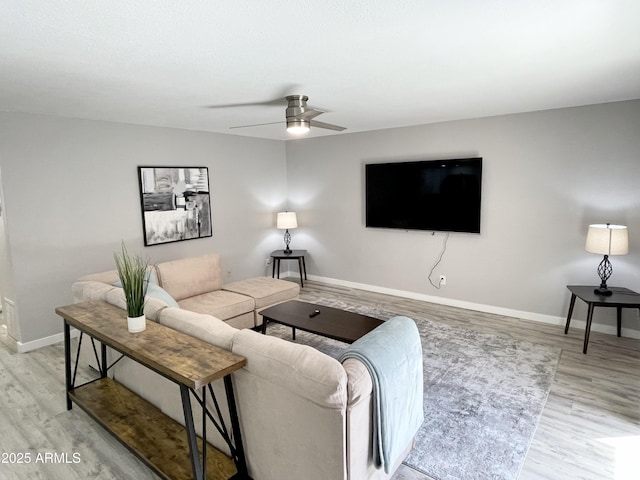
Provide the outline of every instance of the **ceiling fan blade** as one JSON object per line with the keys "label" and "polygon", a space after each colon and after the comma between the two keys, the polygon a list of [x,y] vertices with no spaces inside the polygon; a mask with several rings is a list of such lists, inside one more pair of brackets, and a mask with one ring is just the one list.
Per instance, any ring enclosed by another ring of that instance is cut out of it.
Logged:
{"label": "ceiling fan blade", "polygon": [[318,121],[312,120],[310,122],[311,127],[315,127],[332,130],[337,131],[341,131],[346,130],[346,127],[343,127]]}
{"label": "ceiling fan blade", "polygon": [[279,99],[275,99],[259,102],[245,102],[225,104],[209,105],[203,107],[209,109],[230,108],[242,107],[259,106],[283,106],[283,102],[281,98]]}
{"label": "ceiling fan blade", "polygon": [[309,109],[297,115],[295,115],[295,118],[305,120],[310,120],[315,117],[321,114],[325,113],[325,112],[318,110],[313,109]]}
{"label": "ceiling fan blade", "polygon": [[278,121],[280,122],[271,122],[265,123],[253,124],[237,126],[232,126],[228,128],[232,129],[236,129],[243,128],[261,126],[266,125],[281,124],[286,122]]}
{"label": "ceiling fan blade", "polygon": [[284,97],[289,94],[289,92],[297,90],[300,86],[296,84],[288,84],[274,92],[273,96],[269,95],[267,100],[251,102],[240,102],[224,104],[218,104],[208,105],[203,108],[210,108],[208,109],[227,108],[254,106],[265,106],[269,107],[274,106],[286,106],[286,101]]}

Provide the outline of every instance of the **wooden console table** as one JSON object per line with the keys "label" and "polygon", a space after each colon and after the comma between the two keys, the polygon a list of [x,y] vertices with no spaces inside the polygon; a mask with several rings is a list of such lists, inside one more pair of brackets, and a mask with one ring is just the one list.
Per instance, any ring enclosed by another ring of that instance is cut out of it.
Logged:
{"label": "wooden console table", "polygon": [[[148,320],[146,330],[138,333],[128,333],[125,311],[102,301],[91,301],[55,308],[56,313],[64,319],[65,367],[67,410],[75,403],[111,433],[163,479],[181,480],[192,479],[249,479],[230,374],[247,364],[244,358],[193,337]],[[108,377],[108,370],[123,356],[128,357],[176,383],[180,388],[186,427],[165,415],[159,409]],[[203,409],[203,419],[209,418],[228,443],[234,461],[206,442],[206,420],[203,426],[203,438],[196,437],[190,398],[192,393]],[[90,335],[100,372],[100,378],[81,385],[74,386],[83,334]],[[224,379],[232,427],[232,442],[218,410],[217,422],[206,407],[207,388],[217,405],[211,383],[220,378]],[[73,372],[71,362],[70,327],[74,327],[81,332]],[[121,357],[111,364],[107,364],[107,346],[121,353]],[[101,359],[97,354],[94,339],[100,342]]]}

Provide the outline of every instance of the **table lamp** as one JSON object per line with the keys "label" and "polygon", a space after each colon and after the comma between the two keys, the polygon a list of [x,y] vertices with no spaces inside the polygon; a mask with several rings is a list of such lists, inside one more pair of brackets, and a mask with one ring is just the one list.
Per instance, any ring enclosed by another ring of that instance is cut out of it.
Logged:
{"label": "table lamp", "polygon": [[607,281],[610,277],[612,273],[612,266],[608,258],[611,255],[624,255],[628,253],[628,234],[626,226],[618,225],[612,225],[608,224],[594,224],[589,226],[585,249],[587,252],[605,255],[597,269],[598,274],[601,280],[600,287],[594,290],[596,294],[604,296],[609,296],[613,293],[607,287]]}
{"label": "table lamp", "polygon": [[284,251],[282,251],[286,254],[290,254],[293,252],[289,247],[291,240],[291,236],[289,232],[289,229],[297,228],[297,220],[295,212],[279,212],[277,215],[277,229],[285,229],[284,240],[286,247]]}

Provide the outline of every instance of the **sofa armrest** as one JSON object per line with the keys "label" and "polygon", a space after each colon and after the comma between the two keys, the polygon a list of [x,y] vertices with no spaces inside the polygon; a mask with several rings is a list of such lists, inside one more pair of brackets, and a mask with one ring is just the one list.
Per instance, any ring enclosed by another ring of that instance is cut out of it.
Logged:
{"label": "sofa armrest", "polygon": [[73,283],[72,288],[73,297],[75,303],[86,301],[97,300],[101,300],[116,306],[126,311],[126,302],[123,289],[99,281],[87,280],[80,280]]}
{"label": "sofa armrest", "polygon": [[78,281],[92,281],[99,282],[107,284],[112,285],[119,280],[117,269],[108,271],[86,275],[79,278]]}
{"label": "sofa armrest", "polygon": [[338,361],[311,347],[297,344],[275,337],[264,335],[248,329],[238,330],[234,338],[232,352],[247,358],[246,369],[267,381],[293,393],[304,397],[324,407],[342,409],[346,407],[347,401],[347,377],[343,367]]}
{"label": "sofa armrest", "polygon": [[382,469],[376,469],[373,454],[373,386],[372,379],[367,368],[360,360],[353,358],[347,358],[343,363],[348,379],[348,400],[346,430],[347,444],[347,459],[348,479],[358,479],[385,480],[390,478],[410,451],[413,445],[413,439],[409,442],[393,461],[387,473]]}
{"label": "sofa armrest", "polygon": [[343,363],[348,379],[348,400],[346,430],[347,446],[347,453],[346,460],[349,479],[365,479],[376,478],[385,471],[375,469],[373,461],[373,426],[372,422],[373,414],[373,386],[371,377],[366,367],[357,359],[347,359]]}
{"label": "sofa armrest", "polygon": [[373,386],[371,377],[367,369],[360,361],[353,359],[348,359],[344,361],[343,366],[347,374],[348,404],[351,407],[364,401],[368,401],[371,397]]}
{"label": "sofa armrest", "polygon": [[233,373],[233,379],[241,426],[250,475],[261,480],[277,480],[299,478],[311,480],[346,479],[346,443],[345,439],[346,403],[346,374],[341,364],[334,359],[310,347],[289,342],[245,329],[238,331],[234,338],[233,352],[246,358],[247,366]]}

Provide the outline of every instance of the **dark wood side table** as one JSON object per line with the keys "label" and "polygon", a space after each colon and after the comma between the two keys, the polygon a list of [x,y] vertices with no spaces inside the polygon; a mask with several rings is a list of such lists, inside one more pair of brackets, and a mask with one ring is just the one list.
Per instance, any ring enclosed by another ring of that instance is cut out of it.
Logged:
{"label": "dark wood side table", "polygon": [[595,307],[617,307],[617,336],[621,337],[621,314],[622,308],[640,308],[640,294],[623,287],[608,287],[613,292],[611,296],[605,296],[597,295],[594,291],[598,286],[567,286],[571,293],[571,297],[564,334],[567,334],[576,299],[579,298],[588,304],[588,311],[585,329],[585,335],[583,351],[586,355],[592,321],[593,313]]}
{"label": "dark wood side table", "polygon": [[277,270],[277,278],[280,278],[280,260],[289,260],[294,259],[298,261],[300,276],[301,286],[303,289],[303,273],[304,275],[304,280],[307,280],[305,260],[306,250],[292,250],[291,253],[286,253],[281,249],[272,252],[270,255],[273,260],[272,274],[272,278],[274,278]]}

